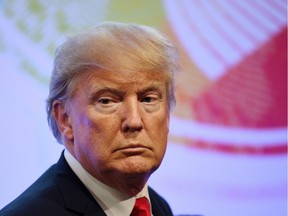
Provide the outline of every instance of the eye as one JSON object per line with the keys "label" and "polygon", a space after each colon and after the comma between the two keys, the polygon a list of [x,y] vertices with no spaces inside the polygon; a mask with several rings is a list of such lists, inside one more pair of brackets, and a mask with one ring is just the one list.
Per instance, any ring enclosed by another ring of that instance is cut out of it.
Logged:
{"label": "eye", "polygon": [[108,98],[102,98],[98,100],[99,103],[104,104],[108,104],[112,102],[112,100]]}
{"label": "eye", "polygon": [[147,96],[143,98],[142,97],[141,102],[147,103],[151,103],[157,100],[157,97],[153,96],[155,97],[149,96]]}
{"label": "eye", "polygon": [[157,92],[155,93],[151,92],[153,93],[148,93],[144,95],[142,95],[144,96],[140,98],[140,102],[148,105],[152,105],[158,103],[161,99],[161,95],[158,93]]}
{"label": "eye", "polygon": [[117,110],[117,108],[120,103],[120,102],[118,99],[111,97],[104,96],[106,97],[101,97],[98,99],[96,101],[95,105],[94,105],[96,110],[101,113],[106,114],[110,114]]}
{"label": "eye", "polygon": [[158,94],[150,93],[152,94],[147,94],[147,95],[142,97],[140,100],[140,102],[145,110],[148,112],[153,112],[157,111],[160,107],[161,101],[161,96]]}

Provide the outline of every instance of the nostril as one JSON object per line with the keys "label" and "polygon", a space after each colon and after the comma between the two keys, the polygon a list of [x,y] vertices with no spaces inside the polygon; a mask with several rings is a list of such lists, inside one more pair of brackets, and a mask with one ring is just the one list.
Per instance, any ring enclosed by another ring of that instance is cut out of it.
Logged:
{"label": "nostril", "polygon": [[130,124],[126,122],[124,123],[123,124],[122,131],[125,132],[140,132],[143,128],[142,122],[140,123],[142,124],[139,124],[135,125],[137,124],[132,125],[134,124]]}

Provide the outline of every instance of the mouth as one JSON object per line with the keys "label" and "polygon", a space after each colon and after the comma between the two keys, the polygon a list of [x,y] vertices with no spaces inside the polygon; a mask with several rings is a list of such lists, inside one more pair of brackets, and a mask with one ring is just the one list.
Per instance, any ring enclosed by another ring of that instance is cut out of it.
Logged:
{"label": "mouth", "polygon": [[128,144],[130,145],[126,145],[117,149],[116,151],[120,151],[127,154],[139,154],[143,153],[148,150],[150,150],[152,149],[144,145],[140,144]]}

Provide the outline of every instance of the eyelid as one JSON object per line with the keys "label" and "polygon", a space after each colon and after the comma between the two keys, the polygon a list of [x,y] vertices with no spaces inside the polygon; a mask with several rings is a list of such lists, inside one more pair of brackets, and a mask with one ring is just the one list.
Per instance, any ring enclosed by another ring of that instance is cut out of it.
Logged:
{"label": "eyelid", "polygon": [[116,103],[120,101],[121,99],[122,98],[112,96],[108,96],[107,95],[103,96],[99,96],[96,101],[98,103],[102,103],[99,101],[104,100],[108,100],[110,104],[111,103]]}
{"label": "eyelid", "polygon": [[108,88],[104,87],[106,88],[100,88],[102,89],[94,90],[95,91],[91,92],[91,96],[90,98],[94,100],[103,96],[112,97],[110,96],[115,97],[122,97],[120,96],[124,94],[122,92],[117,90],[118,89]]}
{"label": "eyelid", "polygon": [[143,93],[140,97],[141,99],[146,97],[157,98],[161,99],[162,97],[162,93],[159,91],[148,91],[150,92]]}
{"label": "eyelid", "polygon": [[107,99],[113,101],[118,101],[122,100],[122,96],[118,93],[113,91],[101,90],[93,94],[90,98],[91,102],[97,102],[101,99]]}

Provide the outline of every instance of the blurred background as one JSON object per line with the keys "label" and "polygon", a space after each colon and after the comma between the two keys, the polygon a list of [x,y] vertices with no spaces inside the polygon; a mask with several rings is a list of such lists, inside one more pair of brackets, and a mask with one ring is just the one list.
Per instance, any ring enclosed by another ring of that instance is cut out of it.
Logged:
{"label": "blurred background", "polygon": [[41,175],[49,166],[57,161],[63,148],[53,137],[47,125],[45,109],[45,103],[48,93],[48,85],[55,49],[69,35],[86,29],[102,21],[114,21],[131,22],[153,26],[159,29],[171,38],[178,47],[181,55],[181,70],[177,76],[177,107],[172,114],[169,142],[166,156],[160,169],[156,171],[150,180],[150,185],[168,200],[175,214],[201,214],[207,216],[241,216],[270,215],[285,216],[287,212],[287,16],[287,2],[283,0],[157,0],[96,0],[0,0],[0,96],[1,100],[0,115],[0,177],[0,208],[9,203]]}

